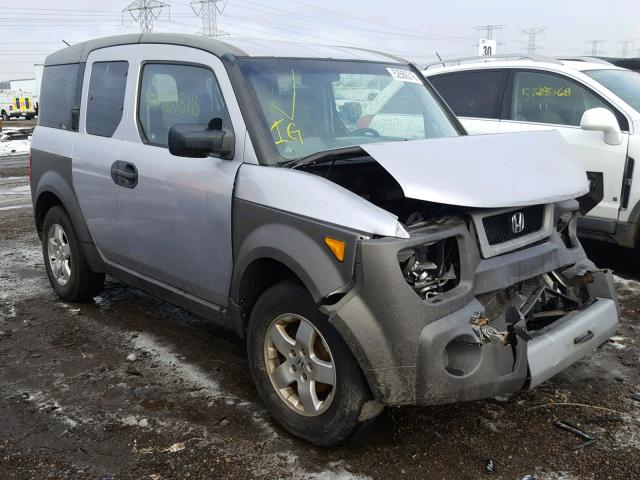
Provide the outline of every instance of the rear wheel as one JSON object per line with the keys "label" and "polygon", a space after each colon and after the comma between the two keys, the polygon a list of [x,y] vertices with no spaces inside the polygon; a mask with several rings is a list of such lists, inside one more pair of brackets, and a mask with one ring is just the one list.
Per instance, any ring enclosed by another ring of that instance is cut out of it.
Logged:
{"label": "rear wheel", "polygon": [[44,220],[42,232],[42,246],[45,266],[50,283],[58,296],[65,301],[76,302],[86,301],[94,297],[103,289],[104,281],[104,274],[95,273],[88,266],[74,228],[66,211],[61,206],[54,206],[47,213]]}
{"label": "rear wheel", "polygon": [[327,446],[337,444],[345,440],[357,431],[361,423],[359,418],[363,407],[371,398],[367,383],[356,361],[348,347],[337,332],[318,309],[310,295],[301,285],[285,282],[273,286],[262,295],[252,310],[248,334],[248,350],[250,367],[257,389],[271,414],[290,433],[319,445]]}
{"label": "rear wheel", "polygon": [[5,121],[9,121],[10,119],[10,117],[6,111],[2,111],[1,114],[2,120]]}

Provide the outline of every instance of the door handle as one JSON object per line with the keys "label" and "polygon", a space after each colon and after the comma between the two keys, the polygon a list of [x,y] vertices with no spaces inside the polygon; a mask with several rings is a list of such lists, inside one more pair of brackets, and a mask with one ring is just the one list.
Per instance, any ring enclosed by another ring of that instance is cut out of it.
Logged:
{"label": "door handle", "polygon": [[579,336],[574,338],[574,344],[577,345],[583,343],[584,343],[590,340],[594,337],[594,333],[590,330],[586,332]]}
{"label": "door handle", "polygon": [[112,179],[116,185],[132,189],[136,187],[138,182],[138,174],[136,166],[132,163],[119,160],[112,164],[111,169],[111,175]]}

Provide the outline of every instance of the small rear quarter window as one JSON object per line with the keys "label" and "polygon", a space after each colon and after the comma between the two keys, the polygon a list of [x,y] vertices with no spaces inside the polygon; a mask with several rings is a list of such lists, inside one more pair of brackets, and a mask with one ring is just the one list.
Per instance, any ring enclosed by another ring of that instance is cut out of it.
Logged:
{"label": "small rear quarter window", "polygon": [[39,125],[64,130],[77,131],[77,123],[73,121],[72,110],[80,107],[80,99],[84,69],[84,64],[77,63],[71,64],[46,66],[43,71],[39,117]]}

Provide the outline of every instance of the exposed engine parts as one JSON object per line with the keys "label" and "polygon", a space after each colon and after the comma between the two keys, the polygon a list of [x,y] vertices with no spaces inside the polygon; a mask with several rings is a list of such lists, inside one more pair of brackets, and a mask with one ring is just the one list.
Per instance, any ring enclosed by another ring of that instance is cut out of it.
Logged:
{"label": "exposed engine parts", "polygon": [[514,330],[510,332],[510,328],[520,319],[524,319],[527,331],[532,332],[543,328],[569,313],[582,307],[590,301],[588,287],[594,280],[594,271],[588,270],[577,272],[573,266],[561,272],[554,271],[514,285],[506,289],[480,295],[476,298],[485,306],[485,312],[472,317],[469,322],[478,338],[478,343],[483,344],[495,341],[505,344],[509,343],[510,335],[515,334],[523,338],[529,337],[527,332]]}
{"label": "exposed engine parts", "polygon": [[429,299],[455,288],[459,282],[459,256],[457,242],[453,237],[427,245],[401,251],[399,255],[399,262],[404,276],[407,282],[422,299]]}

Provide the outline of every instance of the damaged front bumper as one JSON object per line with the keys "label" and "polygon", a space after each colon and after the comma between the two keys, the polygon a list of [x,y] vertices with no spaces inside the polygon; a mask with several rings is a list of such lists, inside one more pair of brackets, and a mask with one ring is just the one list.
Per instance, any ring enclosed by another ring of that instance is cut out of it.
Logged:
{"label": "damaged front bumper", "polygon": [[[612,335],[618,323],[618,310],[611,272],[599,270],[588,260],[573,231],[570,245],[556,232],[546,241],[521,250],[486,259],[481,258],[477,245],[464,222],[452,220],[440,225],[424,228],[407,240],[389,239],[363,240],[359,246],[354,287],[337,303],[322,308],[353,350],[377,400],[386,405],[433,405],[480,399],[534,387],[589,353]],[[528,331],[524,317],[509,327],[524,333],[507,342],[495,341],[481,342],[470,320],[486,313],[486,306],[478,300],[484,295],[556,271],[592,272],[588,301],[540,329]],[[422,298],[407,284],[398,265],[398,251],[447,238],[456,238],[461,259],[459,281],[456,287],[433,298]]]}

